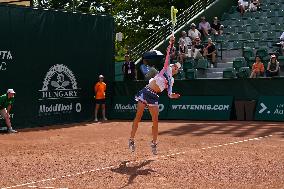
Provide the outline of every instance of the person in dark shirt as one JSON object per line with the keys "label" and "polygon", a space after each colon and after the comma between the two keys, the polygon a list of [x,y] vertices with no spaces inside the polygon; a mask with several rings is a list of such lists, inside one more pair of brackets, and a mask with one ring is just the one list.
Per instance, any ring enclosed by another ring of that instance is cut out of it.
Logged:
{"label": "person in dark shirt", "polygon": [[279,74],[279,63],[276,58],[276,55],[272,54],[271,57],[271,58],[268,64],[266,72],[266,76],[269,77],[278,76]]}
{"label": "person in dark shirt", "polygon": [[192,47],[189,52],[189,57],[196,59],[194,60],[203,59],[203,51],[204,47],[201,43],[201,41],[199,37],[196,37],[194,41],[193,42]]}
{"label": "person in dark shirt", "polygon": [[130,61],[130,57],[127,53],[125,56],[125,61],[122,67],[122,71],[124,76],[124,81],[131,81],[136,79],[136,75],[135,64],[134,62]]}
{"label": "person in dark shirt", "polygon": [[208,38],[208,42],[204,49],[204,57],[205,57],[212,63],[214,67],[217,67],[216,58],[216,48],[211,38]]}
{"label": "person in dark shirt", "polygon": [[212,33],[215,35],[220,35],[220,30],[221,24],[219,22],[217,17],[214,17],[213,22],[211,24]]}

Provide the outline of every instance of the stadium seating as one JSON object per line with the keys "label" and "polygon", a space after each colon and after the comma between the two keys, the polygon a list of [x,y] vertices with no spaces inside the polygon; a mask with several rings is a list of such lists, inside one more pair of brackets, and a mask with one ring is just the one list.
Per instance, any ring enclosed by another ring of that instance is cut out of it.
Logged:
{"label": "stadium seating", "polygon": [[249,77],[251,73],[251,71],[249,67],[241,67],[239,70],[238,74],[237,72],[237,77],[240,78],[249,78]]}
{"label": "stadium seating", "polygon": [[198,69],[207,69],[209,67],[209,63],[207,59],[199,59],[195,68]]}
{"label": "stadium seating", "polygon": [[195,79],[197,76],[197,69],[189,69],[185,71],[185,79]]}
{"label": "stadium seating", "polygon": [[192,69],[195,65],[194,64],[194,60],[192,59],[186,59],[183,64],[183,70]]}
{"label": "stadium seating", "polygon": [[241,67],[245,67],[246,65],[246,61],[244,57],[237,57],[239,58],[235,58],[233,61],[233,69],[234,67],[237,73]]}
{"label": "stadium seating", "polygon": [[236,78],[236,72],[235,68],[225,68],[223,72],[223,78]]}

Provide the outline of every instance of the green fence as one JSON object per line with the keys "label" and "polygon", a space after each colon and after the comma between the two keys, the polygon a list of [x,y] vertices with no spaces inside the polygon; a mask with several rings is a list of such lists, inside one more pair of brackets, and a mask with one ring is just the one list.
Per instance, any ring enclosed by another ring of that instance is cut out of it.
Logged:
{"label": "green fence", "polygon": [[[108,95],[112,93],[112,83],[114,79],[114,68],[113,35],[114,25],[113,18],[109,16],[101,16],[45,10],[37,10],[29,8],[22,8],[4,5],[0,5],[0,94],[3,94],[9,88],[13,88],[16,92],[15,103],[13,109],[13,123],[16,128],[30,127],[51,124],[77,122],[85,120],[91,119],[93,112],[93,86],[97,79],[99,74],[104,74],[108,85]],[[3,119],[0,124],[3,125]]]}
{"label": "green fence", "polygon": [[[284,121],[284,88],[282,85],[284,81],[284,78],[260,78],[258,79],[207,79],[185,80],[179,80],[175,81],[174,90],[182,95],[181,99],[175,100],[169,99],[164,91],[161,95],[159,105],[160,112],[159,119],[178,119],[201,120],[228,120],[236,118],[236,111],[247,111],[237,113],[246,114],[246,119],[251,121],[250,111],[255,112],[255,120],[265,120]],[[134,95],[148,83],[144,81],[138,81],[134,82],[114,82],[114,92],[111,105],[111,117],[117,119],[134,119],[136,108],[136,103],[134,100]],[[250,108],[238,109],[235,105],[234,101],[241,101],[245,103],[247,102]],[[258,108],[251,107],[252,101],[258,101]],[[150,119],[149,114],[146,109],[144,119]],[[263,105],[268,107],[262,113]]]}

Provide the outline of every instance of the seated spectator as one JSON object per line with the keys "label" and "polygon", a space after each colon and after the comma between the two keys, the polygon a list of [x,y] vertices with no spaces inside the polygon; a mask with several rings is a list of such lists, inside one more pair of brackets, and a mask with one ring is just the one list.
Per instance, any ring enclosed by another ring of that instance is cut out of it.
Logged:
{"label": "seated spectator", "polygon": [[200,37],[199,38],[201,37],[201,33],[196,29],[196,26],[193,22],[190,27],[192,28],[188,31],[188,37],[192,40],[190,41],[194,41],[196,37]]}
{"label": "seated spectator", "polygon": [[184,31],[182,31],[181,34],[181,38],[180,38],[178,43],[180,44],[182,39],[184,41],[186,46],[189,48],[191,47],[192,43],[191,39],[188,37],[186,32]]}
{"label": "seated spectator", "polygon": [[130,57],[127,53],[125,56],[125,61],[123,65],[122,66],[122,70],[124,77],[124,81],[128,81],[135,80],[136,76],[135,63],[132,61],[130,61]]}
{"label": "seated spectator", "polygon": [[[176,58],[176,49],[174,45],[173,46],[170,50],[170,64],[173,64],[173,62]],[[175,44],[175,38],[176,37],[172,36],[170,38],[171,43],[174,44]]]}
{"label": "seated spectator", "polygon": [[210,25],[206,20],[204,16],[201,17],[201,23],[200,21],[199,26],[198,28],[202,35],[206,37],[207,36],[208,36],[211,30],[211,26]]}
{"label": "seated spectator", "polygon": [[255,62],[252,67],[252,71],[250,77],[251,78],[255,78],[259,77],[264,76],[264,65],[261,61],[261,60],[259,56],[256,56],[255,61]]}
{"label": "seated spectator", "polygon": [[205,57],[212,63],[213,67],[215,67],[216,69],[217,65],[216,58],[217,53],[216,52],[216,48],[211,38],[208,38],[208,44],[205,46],[204,51],[204,57]]}
{"label": "seated spectator", "polygon": [[184,59],[188,57],[188,48],[186,44],[185,46],[185,41],[183,40],[181,40],[179,45],[178,60],[182,65],[184,61]]}
{"label": "seated spectator", "polygon": [[203,59],[203,51],[204,47],[201,43],[201,41],[199,37],[198,38],[197,36],[193,42],[191,49],[189,50],[188,57],[190,57],[197,60],[199,59]]}
{"label": "seated spectator", "polygon": [[247,2],[243,0],[238,0],[237,12],[238,10],[241,14],[242,17],[245,12],[248,6],[248,2]]}
{"label": "seated spectator", "polygon": [[266,72],[266,76],[269,77],[277,76],[279,75],[279,71],[280,67],[279,68],[279,63],[276,58],[276,55],[272,54],[271,57],[270,62],[269,60],[268,66]]}
{"label": "seated spectator", "polygon": [[219,22],[217,17],[214,17],[213,21],[211,25],[212,33],[215,35],[221,35],[220,28],[221,30],[221,24]]}
{"label": "seated spectator", "polygon": [[222,35],[224,32],[224,25],[220,25],[219,35]]}
{"label": "seated spectator", "polygon": [[249,11],[253,12],[262,10],[260,8],[260,2],[257,0],[251,0],[251,2],[249,6]]}
{"label": "seated spectator", "polygon": [[284,56],[284,31],[280,37],[280,46],[281,44],[280,50],[280,54]]}

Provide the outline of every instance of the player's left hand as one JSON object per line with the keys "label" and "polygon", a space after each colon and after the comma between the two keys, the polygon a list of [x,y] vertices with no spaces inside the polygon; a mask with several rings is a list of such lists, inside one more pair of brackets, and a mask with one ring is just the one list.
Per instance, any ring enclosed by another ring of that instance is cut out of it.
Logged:
{"label": "player's left hand", "polygon": [[171,98],[178,99],[180,96],[180,94],[176,93],[172,93],[170,97]]}

